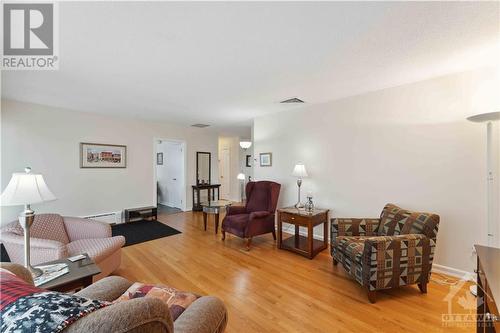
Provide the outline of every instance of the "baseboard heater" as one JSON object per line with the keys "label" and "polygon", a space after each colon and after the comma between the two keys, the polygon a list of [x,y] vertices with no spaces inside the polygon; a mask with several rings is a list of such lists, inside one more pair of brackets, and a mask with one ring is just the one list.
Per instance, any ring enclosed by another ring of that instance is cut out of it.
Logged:
{"label": "baseboard heater", "polygon": [[115,212],[98,214],[93,215],[83,216],[83,218],[87,219],[91,219],[103,222],[110,224],[117,224],[122,223],[122,213],[120,210],[119,212]]}

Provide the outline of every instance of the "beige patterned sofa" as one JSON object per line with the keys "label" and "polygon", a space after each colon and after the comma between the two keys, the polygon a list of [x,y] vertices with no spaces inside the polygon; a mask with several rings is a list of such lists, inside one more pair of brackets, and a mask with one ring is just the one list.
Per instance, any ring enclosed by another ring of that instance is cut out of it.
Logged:
{"label": "beige patterned sofa", "polygon": [[[81,318],[62,331],[68,333],[108,333],[112,332],[131,333],[223,333],[227,323],[227,311],[225,305],[219,298],[211,296],[201,296],[196,300],[173,322],[168,306],[161,299],[150,297],[141,297],[113,304],[94,311]],[[117,275],[104,278],[73,295],[101,301],[112,302],[122,295],[133,283]],[[10,271],[28,283],[33,284],[31,274],[21,265],[9,263],[2,263],[1,267]]]}
{"label": "beige patterned sofa", "polygon": [[439,216],[431,213],[415,212],[403,209],[392,204],[387,204],[382,211],[380,218],[336,218],[331,220],[331,252],[335,266],[339,261],[350,275],[367,290],[369,301],[374,303],[376,299],[376,291],[408,285],[417,284],[422,293],[426,293],[431,271],[439,222]]}
{"label": "beige patterned sofa", "polygon": [[[86,253],[94,260],[101,270],[100,274],[94,277],[94,281],[109,275],[119,267],[121,262],[121,249],[125,242],[125,238],[121,236],[112,237],[111,228],[108,224],[94,220],[72,217],[63,217],[57,214],[37,214],[30,230],[31,254],[31,264],[36,265],[44,262],[61,259],[79,254]],[[24,231],[17,220],[8,224],[1,229],[1,239],[12,262],[22,264],[24,260]]]}

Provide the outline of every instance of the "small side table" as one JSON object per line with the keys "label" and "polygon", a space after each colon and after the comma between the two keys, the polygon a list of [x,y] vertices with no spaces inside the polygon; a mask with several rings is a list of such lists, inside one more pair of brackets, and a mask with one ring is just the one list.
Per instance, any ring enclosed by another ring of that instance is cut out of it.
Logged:
{"label": "small side table", "polygon": [[202,205],[204,225],[204,229],[206,232],[207,228],[207,224],[208,214],[213,214],[215,219],[215,231],[216,235],[218,232],[219,220],[219,216],[222,209],[227,209],[227,207],[231,205],[231,202],[226,200],[219,200],[215,201],[212,201],[200,204]]}
{"label": "small side table", "polygon": [[[288,207],[286,208],[278,209],[278,248],[288,250],[297,253],[306,257],[312,259],[320,252],[328,247],[328,209],[316,209],[309,213],[302,209],[298,209],[294,207]],[[287,239],[283,240],[282,226],[284,222],[295,226],[295,234]],[[324,225],[323,234],[323,241],[314,239],[313,236],[313,231],[314,227],[322,224]],[[300,235],[299,232],[301,226],[307,228],[307,236]]]}
{"label": "small side table", "polygon": [[68,265],[69,272],[55,279],[38,286],[41,288],[61,292],[66,292],[81,288],[84,288],[92,284],[93,276],[101,273],[101,271],[91,258],[90,259],[86,253],[86,258],[75,262],[72,262],[67,259],[62,259],[44,263],[39,265],[46,265],[64,263]]}

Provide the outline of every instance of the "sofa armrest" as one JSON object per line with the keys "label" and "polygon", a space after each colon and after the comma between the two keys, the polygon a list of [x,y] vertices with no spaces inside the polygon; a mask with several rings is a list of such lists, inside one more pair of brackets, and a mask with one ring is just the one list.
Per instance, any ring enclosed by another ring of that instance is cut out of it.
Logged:
{"label": "sofa armrest", "polygon": [[109,224],[91,219],[87,219],[75,217],[64,217],[64,222],[67,234],[71,242],[80,239],[99,238],[107,238],[112,236],[111,228]]}
{"label": "sofa armrest", "polygon": [[246,212],[246,207],[244,206],[230,206],[226,208],[228,209],[227,210],[226,215],[232,215],[241,214],[245,214]]}
{"label": "sofa armrest", "polygon": [[115,300],[123,294],[133,283],[123,277],[115,276],[109,276],[98,281],[76,293],[75,295],[87,298],[92,299],[111,302]]}
{"label": "sofa armrest", "polygon": [[175,333],[220,333],[224,332],[227,322],[227,311],[223,302],[218,298],[211,296],[203,296],[191,304],[177,319],[174,323],[174,329]]}
{"label": "sofa armrest", "polygon": [[[49,261],[56,260],[67,257],[68,255],[66,245],[58,241],[31,237],[30,242],[31,264],[35,265]],[[17,263],[24,263],[24,236],[18,235],[7,232],[2,234],[2,241],[12,262]]]}
{"label": "sofa armrest", "polygon": [[267,211],[256,211],[249,214],[249,220],[251,220],[255,219],[268,217],[268,216],[272,214]]}
{"label": "sofa armrest", "polygon": [[105,307],[91,313],[79,319],[64,330],[65,333],[110,332],[127,332],[142,333],[146,332],[159,333],[173,333],[173,325],[168,306],[161,299],[146,297],[142,297],[116,303]]}
{"label": "sofa armrest", "polygon": [[371,290],[385,289],[417,283],[427,283],[429,280],[433,257],[434,249],[434,242],[426,236],[422,234],[404,234],[406,235],[369,237],[365,239],[362,262],[363,266],[363,282]]}
{"label": "sofa armrest", "polygon": [[378,227],[380,222],[380,218],[331,218],[331,239],[334,239],[339,236],[377,236]]}
{"label": "sofa armrest", "polygon": [[30,271],[23,266],[19,264],[3,262],[0,265],[0,267],[7,270],[11,272],[28,283],[32,285],[34,285],[33,279],[31,274]]}

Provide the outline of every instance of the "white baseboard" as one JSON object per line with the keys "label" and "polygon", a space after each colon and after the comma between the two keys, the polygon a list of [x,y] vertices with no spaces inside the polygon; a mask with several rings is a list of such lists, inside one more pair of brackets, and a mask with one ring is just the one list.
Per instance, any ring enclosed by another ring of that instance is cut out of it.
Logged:
{"label": "white baseboard", "polygon": [[433,263],[432,268],[432,272],[444,274],[457,278],[468,280],[476,281],[476,275],[475,273],[462,270],[451,267],[446,266]]}

